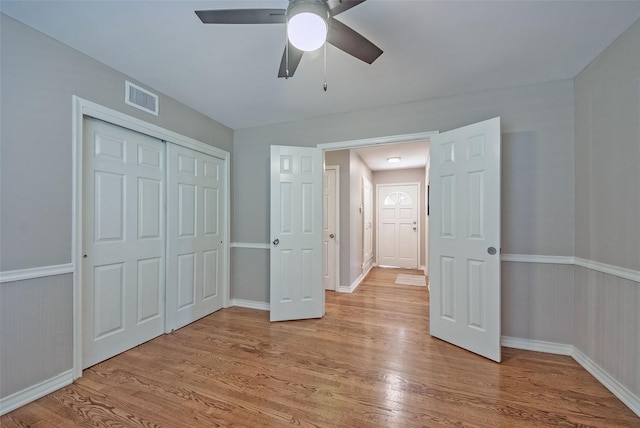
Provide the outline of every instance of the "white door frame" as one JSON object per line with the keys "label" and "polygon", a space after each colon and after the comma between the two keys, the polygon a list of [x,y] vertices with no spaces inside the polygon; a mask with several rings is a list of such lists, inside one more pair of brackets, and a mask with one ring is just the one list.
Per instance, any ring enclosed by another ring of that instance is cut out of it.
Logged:
{"label": "white door frame", "polygon": [[333,291],[337,291],[340,285],[340,250],[339,239],[341,239],[340,230],[340,165],[325,165],[323,171],[330,169],[335,171],[335,190],[334,194],[335,198],[334,204],[335,210],[334,209],[335,218],[334,222],[336,230],[335,232],[336,238],[334,239],[335,251],[335,270],[334,274],[335,282],[335,287]]}
{"label": "white door frame", "polygon": [[376,137],[372,138],[325,143],[318,144],[317,147],[325,151],[357,148],[375,146],[390,145],[428,139],[433,135],[437,135],[440,131],[427,131],[411,134],[404,134],[382,137]]}
{"label": "white door frame", "polygon": [[117,111],[78,97],[74,95],[72,99],[72,161],[73,165],[72,180],[72,250],[71,259],[73,267],[73,379],[82,377],[82,254],[83,230],[82,226],[83,216],[82,182],[83,172],[83,116],[88,116],[156,138],[163,141],[167,141],[220,158],[225,161],[225,207],[223,224],[225,229],[224,238],[225,259],[223,265],[223,307],[229,307],[229,282],[230,262],[229,258],[230,244],[230,170],[229,166],[230,154],[223,150]]}
{"label": "white door frame", "polygon": [[416,270],[420,270],[422,260],[421,259],[421,235],[422,231],[421,216],[424,207],[422,203],[420,182],[401,182],[399,183],[380,183],[375,185],[376,215],[376,261],[376,265],[380,265],[378,258],[380,253],[379,249],[380,241],[379,237],[380,233],[379,234],[380,217],[378,212],[381,202],[379,198],[380,187],[412,186],[416,186],[417,203],[416,214],[417,218],[416,221],[417,233],[416,264],[417,262]]}

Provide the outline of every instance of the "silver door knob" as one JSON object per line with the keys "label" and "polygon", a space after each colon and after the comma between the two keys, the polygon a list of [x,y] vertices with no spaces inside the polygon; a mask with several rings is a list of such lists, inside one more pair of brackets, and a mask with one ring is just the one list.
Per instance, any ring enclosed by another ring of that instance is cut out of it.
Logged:
{"label": "silver door knob", "polygon": [[487,250],[488,254],[493,255],[495,255],[497,251],[495,247],[489,247]]}
{"label": "silver door knob", "polygon": [[276,246],[279,244],[279,239],[276,238],[273,242],[273,245]]}
{"label": "silver door knob", "polygon": [[335,236],[333,233],[328,236],[333,239]]}

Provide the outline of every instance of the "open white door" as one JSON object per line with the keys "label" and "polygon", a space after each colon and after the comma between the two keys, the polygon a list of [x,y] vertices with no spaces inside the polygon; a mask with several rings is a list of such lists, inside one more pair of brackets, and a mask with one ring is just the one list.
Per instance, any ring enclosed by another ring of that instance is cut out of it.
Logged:
{"label": "open white door", "polygon": [[325,308],[325,298],[322,277],[322,206],[323,185],[322,152],[317,148],[282,146],[271,146],[271,209],[270,226],[272,242],[270,256],[270,321],[277,321],[323,317]]}
{"label": "open white door", "polygon": [[501,360],[500,338],[501,334],[500,312],[500,117],[440,134],[431,138],[430,201],[430,332],[434,336],[498,362]]}

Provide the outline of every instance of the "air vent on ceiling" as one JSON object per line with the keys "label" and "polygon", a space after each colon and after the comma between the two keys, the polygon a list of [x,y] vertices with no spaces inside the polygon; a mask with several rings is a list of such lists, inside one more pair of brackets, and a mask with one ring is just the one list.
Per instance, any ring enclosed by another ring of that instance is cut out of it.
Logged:
{"label": "air vent on ceiling", "polygon": [[159,108],[158,101],[158,96],[126,80],[125,85],[125,103],[132,106],[157,116]]}

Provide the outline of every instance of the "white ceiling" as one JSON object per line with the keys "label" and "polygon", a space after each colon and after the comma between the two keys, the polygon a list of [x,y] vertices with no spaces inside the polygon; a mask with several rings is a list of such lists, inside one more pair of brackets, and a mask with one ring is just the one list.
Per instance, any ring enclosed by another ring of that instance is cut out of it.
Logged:
{"label": "white ceiling", "polygon": [[280,24],[262,25],[203,25],[193,10],[243,7],[286,8],[288,0],[134,1],[2,1],[0,7],[2,12],[55,38],[234,129],[238,129],[465,93],[572,78],[628,27],[640,18],[640,1],[484,1],[370,0],[338,16],[339,20],[355,29],[383,49],[383,55],[370,66],[329,45],[328,50],[327,93],[321,88],[324,81],[322,57],[319,53],[305,54],[293,78],[288,80],[276,78],[284,44],[284,26]]}
{"label": "white ceiling", "polygon": [[[413,168],[423,168],[427,165],[430,142],[427,140],[420,140],[411,142],[383,145],[379,145],[368,147],[353,149],[367,165],[373,171],[404,169]],[[388,157],[401,157],[400,161],[396,163],[388,163]]]}

